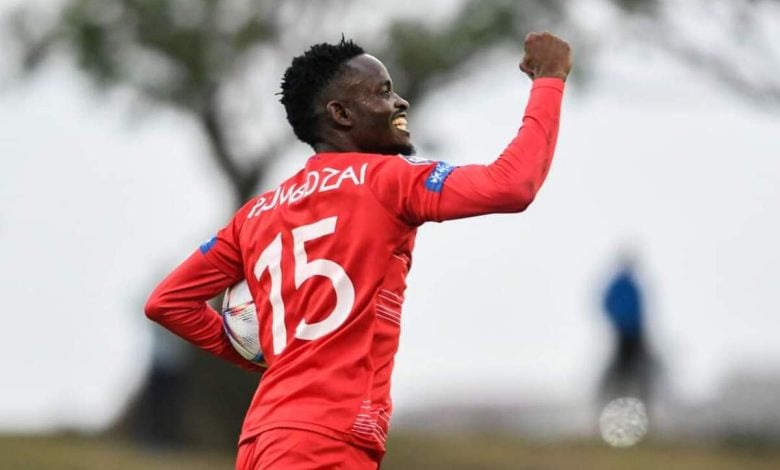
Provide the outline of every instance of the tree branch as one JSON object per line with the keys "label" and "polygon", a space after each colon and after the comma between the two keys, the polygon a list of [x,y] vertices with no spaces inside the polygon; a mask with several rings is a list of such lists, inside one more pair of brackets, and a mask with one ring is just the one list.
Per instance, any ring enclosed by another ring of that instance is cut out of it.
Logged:
{"label": "tree branch", "polygon": [[217,105],[217,87],[213,87],[207,94],[203,101],[202,107],[198,115],[200,124],[206,134],[212,155],[221,171],[227,176],[234,191],[234,198],[241,203],[242,189],[244,182],[244,178],[235,158],[228,147],[226,134],[219,113]]}
{"label": "tree branch", "polygon": [[762,83],[750,80],[732,57],[692,45],[697,43],[688,40],[667,25],[663,34],[659,35],[656,39],[658,46],[672,54],[683,62],[706,72],[727,87],[754,104],[763,107],[780,105],[780,82],[770,74],[766,74],[766,80]]}
{"label": "tree branch", "polygon": [[278,159],[278,154],[295,140],[291,133],[287,133],[267,144],[265,149],[257,153],[250,164],[242,166],[238,164],[238,160],[229,148],[223,122],[218,110],[216,95],[216,89],[205,98],[202,109],[199,113],[200,122],[208,140],[212,155],[221,171],[229,178],[233,190],[234,204],[238,208],[254,195],[255,190],[262,181],[270,164]]}

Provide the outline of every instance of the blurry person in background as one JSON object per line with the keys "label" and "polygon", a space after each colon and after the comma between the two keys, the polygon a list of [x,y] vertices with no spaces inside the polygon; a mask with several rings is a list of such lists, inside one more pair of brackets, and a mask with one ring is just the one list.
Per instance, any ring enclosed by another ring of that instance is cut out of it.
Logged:
{"label": "blurry person in background", "polygon": [[154,329],[153,334],[152,366],[148,379],[148,393],[140,397],[134,406],[138,407],[139,419],[132,423],[132,431],[140,441],[152,448],[174,447],[183,441],[182,428],[185,416],[182,394],[186,378],[183,373],[183,365],[186,358],[186,343],[169,332],[161,329]]}
{"label": "blurry person in background", "polygon": [[603,295],[602,307],[612,328],[615,340],[612,355],[601,383],[599,400],[602,407],[614,399],[622,397],[635,397],[647,405],[651,398],[655,365],[647,345],[645,318],[646,313],[642,288],[638,279],[636,258],[633,253],[627,252],[622,255],[617,269],[609,282]]}
{"label": "blurry person in background", "polygon": [[409,103],[396,94],[386,66],[351,41],[313,46],[304,54],[295,58],[283,77],[281,99],[296,136],[315,150],[303,168],[276,188],[249,200],[214,238],[204,244],[157,286],[146,305],[147,316],[199,347],[251,371],[261,368],[236,353],[223,331],[222,318],[206,301],[245,278],[257,309],[259,330],[257,337],[268,367],[247,412],[239,441],[237,469],[305,469],[316,468],[377,469],[382,459],[393,409],[390,394],[391,375],[399,342],[405,288],[418,226],[429,221],[442,221],[486,214],[522,212],[533,201],[550,168],[557,138],[564,85],[573,61],[568,43],[548,33],[528,34],[520,69],[534,81],[521,128],[500,156],[488,165],[471,164],[459,167],[411,156],[414,151],[407,123]]}

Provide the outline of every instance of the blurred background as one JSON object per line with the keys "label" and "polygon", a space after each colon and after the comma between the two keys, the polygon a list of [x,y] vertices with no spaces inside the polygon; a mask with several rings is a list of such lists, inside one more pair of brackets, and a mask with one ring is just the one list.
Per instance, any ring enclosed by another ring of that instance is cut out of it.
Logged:
{"label": "blurred background", "polygon": [[[521,216],[494,216],[424,226],[419,233],[393,387],[396,412],[384,468],[780,468],[780,249],[780,0],[432,0],[427,2],[191,0],[0,0],[0,295],[7,311],[0,333],[0,468],[231,468],[241,419],[259,378],[196,351],[145,319],[142,306],[153,285],[226,222],[236,207],[258,191],[272,188],[303,164],[311,150],[294,139],[276,95],[281,75],[293,57],[313,43],[351,37],[386,63],[401,95],[411,102],[409,124],[420,156],[458,164],[491,162],[519,127],[531,83],[517,69],[525,33],[549,29],[571,42],[576,64],[567,88],[557,154],[548,180],[533,206]],[[632,397],[631,406],[614,414],[613,399]]]}

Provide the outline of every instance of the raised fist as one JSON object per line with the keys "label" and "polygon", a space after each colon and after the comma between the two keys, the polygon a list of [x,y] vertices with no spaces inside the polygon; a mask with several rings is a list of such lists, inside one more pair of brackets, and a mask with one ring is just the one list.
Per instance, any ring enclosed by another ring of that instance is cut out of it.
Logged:
{"label": "raised fist", "polygon": [[519,68],[532,79],[547,77],[559,78],[565,81],[572,66],[572,56],[569,44],[551,33],[545,32],[541,33],[529,33],[525,39],[525,54]]}

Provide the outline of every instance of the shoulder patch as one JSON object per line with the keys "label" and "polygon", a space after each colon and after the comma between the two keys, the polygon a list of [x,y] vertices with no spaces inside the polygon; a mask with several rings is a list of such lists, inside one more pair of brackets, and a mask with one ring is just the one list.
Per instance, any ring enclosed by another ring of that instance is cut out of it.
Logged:
{"label": "shoulder patch", "polygon": [[409,164],[417,165],[435,163],[433,162],[435,161],[416,156],[408,156],[400,155],[401,154],[397,155]]}
{"label": "shoulder patch", "polygon": [[441,192],[445,181],[448,176],[456,167],[445,162],[439,161],[426,179],[425,184],[426,189],[433,192]]}
{"label": "shoulder patch", "polygon": [[206,254],[216,243],[217,241],[217,237],[215,236],[211,238],[211,239],[204,243],[200,245],[199,249],[202,254]]}

